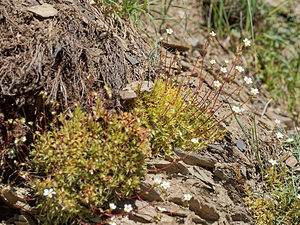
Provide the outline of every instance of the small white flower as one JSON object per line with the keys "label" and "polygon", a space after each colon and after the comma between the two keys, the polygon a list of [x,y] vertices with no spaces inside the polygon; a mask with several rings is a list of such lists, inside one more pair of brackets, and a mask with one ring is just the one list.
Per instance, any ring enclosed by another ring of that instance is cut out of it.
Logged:
{"label": "small white flower", "polygon": [[216,36],[216,34],[213,30],[212,32],[211,30],[210,35],[212,37]]}
{"label": "small white flower", "polygon": [[233,106],[232,109],[235,113],[240,113],[241,111],[241,109],[237,106]]}
{"label": "small white flower", "polygon": [[243,41],[246,47],[247,46],[251,46],[251,41],[249,39],[245,38]]}
{"label": "small white flower", "polygon": [[124,211],[127,212],[131,212],[133,209],[131,204],[125,204],[124,207]]}
{"label": "small white flower", "polygon": [[14,141],[14,144],[18,144],[19,143],[19,139],[17,137]]}
{"label": "small white flower", "polygon": [[277,119],[273,122],[275,122],[275,125],[279,125],[281,121]]}
{"label": "small white flower", "polygon": [[227,73],[227,69],[225,67],[221,67],[220,70],[221,72],[226,73]]}
{"label": "small white flower", "polygon": [[286,141],[286,142],[291,143],[295,140],[292,138],[288,138]]}
{"label": "small white flower", "polygon": [[15,157],[15,153],[14,148],[13,150],[12,148],[7,151],[8,158],[13,159]]}
{"label": "small white flower", "polygon": [[115,216],[111,217],[109,222],[107,223],[110,225],[117,225],[115,217],[113,217]]}
{"label": "small white flower", "polygon": [[252,83],[252,79],[246,76],[245,78],[244,76],[244,82],[245,80],[246,84],[251,84]]}
{"label": "small white flower", "polygon": [[299,195],[298,193],[297,198],[300,199],[300,194]]}
{"label": "small white flower", "polygon": [[160,211],[158,212],[163,212],[168,211],[164,208],[162,207],[158,207],[156,208]]}
{"label": "small white flower", "polygon": [[214,86],[218,88],[222,85],[221,84],[217,79],[215,82],[214,80]]}
{"label": "small white flower", "polygon": [[167,189],[170,187],[170,182],[164,181],[163,181],[161,185],[162,188]]}
{"label": "small white flower", "polygon": [[212,65],[216,63],[217,62],[213,59],[209,61],[211,63],[209,64],[213,64]]}
{"label": "small white flower", "polygon": [[21,139],[22,142],[25,142],[27,140],[26,137],[27,136],[23,136]]}
{"label": "small white flower", "polygon": [[170,28],[169,28],[167,29],[166,30],[167,34],[171,35],[173,32],[174,31]]}
{"label": "small white flower", "polygon": [[114,220],[112,220],[107,223],[110,225],[117,225],[116,221]]}
{"label": "small white flower", "polygon": [[257,95],[259,93],[258,89],[254,88],[251,88],[251,92],[253,95]]}
{"label": "small white flower", "polygon": [[198,144],[199,143],[198,139],[194,138],[192,138],[191,141],[192,142],[195,144]]}
{"label": "small white flower", "polygon": [[270,158],[269,163],[271,163],[272,167],[273,166],[278,164],[276,160],[271,159]]}
{"label": "small white flower", "polygon": [[161,183],[161,179],[157,178],[155,178],[154,181],[154,185],[159,185]]}
{"label": "small white flower", "polygon": [[109,203],[109,206],[111,210],[112,210],[116,209],[116,205],[113,203]]}
{"label": "small white flower", "polygon": [[54,197],[52,196],[56,194],[56,193],[52,188],[50,189],[44,189],[44,191],[43,195],[48,197],[50,198]]}
{"label": "small white flower", "polygon": [[293,79],[293,77],[288,77],[287,79],[288,81],[292,81]]}
{"label": "small white flower", "polygon": [[226,66],[228,63],[230,62],[228,60],[224,60]]}
{"label": "small white flower", "polygon": [[283,138],[283,134],[279,132],[277,132],[276,135],[277,138],[279,139]]}
{"label": "small white flower", "polygon": [[243,67],[239,66],[237,66],[235,67],[237,71],[241,73],[241,72],[245,72],[244,71]]}
{"label": "small white flower", "polygon": [[184,194],[184,200],[187,201],[191,200],[192,196],[191,194]]}

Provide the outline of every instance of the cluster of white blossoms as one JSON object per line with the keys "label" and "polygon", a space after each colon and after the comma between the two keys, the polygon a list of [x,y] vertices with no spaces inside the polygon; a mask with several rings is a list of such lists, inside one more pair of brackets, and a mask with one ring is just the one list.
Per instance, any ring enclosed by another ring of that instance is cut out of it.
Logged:
{"label": "cluster of white blossoms", "polygon": [[160,188],[165,189],[171,188],[170,187],[170,182],[166,181],[162,181],[161,179],[157,178],[155,178],[153,182],[153,185],[156,186],[160,186]]}

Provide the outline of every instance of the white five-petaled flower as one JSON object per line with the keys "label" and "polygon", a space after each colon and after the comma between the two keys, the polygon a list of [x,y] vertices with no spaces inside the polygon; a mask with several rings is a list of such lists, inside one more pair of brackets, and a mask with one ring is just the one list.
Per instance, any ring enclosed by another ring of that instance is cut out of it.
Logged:
{"label": "white five-petaled flower", "polygon": [[127,212],[127,213],[132,211],[133,209],[131,204],[125,204],[124,207],[124,211]]}
{"label": "white five-petaled flower", "polygon": [[161,185],[162,188],[167,189],[170,187],[170,182],[164,181],[163,181]]}
{"label": "white five-petaled flower", "polygon": [[279,139],[283,138],[283,134],[279,132],[277,132],[276,135],[277,138]]}
{"label": "white five-petaled flower", "polygon": [[109,222],[107,223],[110,225],[117,225],[115,217],[113,217],[115,216],[111,217]]}
{"label": "white five-petaled flower", "polygon": [[184,194],[184,200],[186,201],[190,201],[192,197],[192,195],[190,194]]}
{"label": "white five-petaled flower", "polygon": [[155,178],[154,181],[154,185],[159,185],[161,183],[161,179],[157,178]]}
{"label": "white five-petaled flower", "polygon": [[217,62],[213,59],[212,58],[209,62],[211,63],[209,64],[213,64],[212,65],[216,63]]}
{"label": "white five-petaled flower", "polygon": [[51,197],[57,193],[51,188],[52,189],[44,189],[44,191],[43,195],[48,197],[51,198],[53,198]]}
{"label": "white five-petaled flower", "polygon": [[195,144],[198,144],[199,143],[198,139],[194,138],[192,138],[191,141],[192,142]]}
{"label": "white five-petaled flower", "polygon": [[258,89],[254,88],[251,88],[251,92],[253,95],[257,95],[259,93]]}
{"label": "white five-petaled flower", "polygon": [[214,86],[218,88],[222,85],[221,84],[217,79],[215,82],[214,80]]}
{"label": "white five-petaled flower", "polygon": [[220,70],[221,72],[226,73],[227,73],[227,69],[225,67],[221,67]]}
{"label": "white five-petaled flower", "polygon": [[276,160],[270,159],[269,158],[269,163],[273,166],[278,164]]}
{"label": "white five-petaled flower", "polygon": [[174,31],[170,28],[167,28],[166,30],[167,34],[171,35],[173,32]]}
{"label": "white five-petaled flower", "polygon": [[277,119],[273,122],[275,122],[275,125],[279,125],[280,124],[280,120]]}
{"label": "white five-petaled flower", "polygon": [[158,207],[156,208],[160,211],[158,212],[163,212],[168,211],[164,208],[162,207]]}
{"label": "white five-petaled flower", "polygon": [[237,113],[241,112],[240,108],[237,106],[233,106],[232,109],[235,113]]}
{"label": "white five-petaled flower", "polygon": [[212,37],[216,36],[216,34],[213,30],[212,32],[211,30],[210,35]]}
{"label": "white five-petaled flower", "polygon": [[300,199],[300,194],[299,195],[298,193],[297,198]]}
{"label": "white five-petaled flower", "polygon": [[245,78],[244,76],[244,82],[245,80],[246,84],[251,84],[252,83],[252,79],[246,76]]}
{"label": "white five-petaled flower", "polygon": [[292,138],[288,138],[286,141],[286,142],[291,143],[295,140]]}
{"label": "white five-petaled flower", "polygon": [[251,46],[251,41],[249,39],[245,38],[243,41],[246,47],[247,46]]}
{"label": "white five-petaled flower", "polygon": [[235,67],[238,72],[243,72],[244,71],[243,67],[239,66],[237,66]]}
{"label": "white five-petaled flower", "polygon": [[112,210],[116,209],[116,205],[113,203],[109,203],[109,206],[111,210]]}
{"label": "white five-petaled flower", "polygon": [[27,136],[23,136],[21,139],[22,142],[25,142],[27,140],[26,137]]}
{"label": "white five-petaled flower", "polygon": [[228,60],[224,60],[226,66],[228,63],[230,62]]}

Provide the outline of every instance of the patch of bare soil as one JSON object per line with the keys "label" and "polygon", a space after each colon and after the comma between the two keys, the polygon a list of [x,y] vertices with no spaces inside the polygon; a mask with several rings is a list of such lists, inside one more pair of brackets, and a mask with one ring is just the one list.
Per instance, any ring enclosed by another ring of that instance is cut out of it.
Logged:
{"label": "patch of bare soil", "polygon": [[[44,18],[28,10],[33,6],[40,5],[35,1],[3,0],[0,4],[0,122],[11,118],[26,117],[26,121],[34,121],[37,116],[40,98],[38,93],[42,90],[48,92],[48,101],[55,100],[62,104],[69,104],[77,101],[86,104],[90,88],[104,96],[103,85],[107,84],[116,92],[132,81],[154,79],[144,66],[150,50],[139,33],[124,25],[122,29],[119,23],[107,13],[101,11],[87,3],[80,3],[74,0],[66,1],[46,1],[57,10],[55,15]],[[156,190],[150,191],[140,199],[131,201],[135,207],[142,209],[133,215],[120,219],[120,224],[161,224],[168,225],[183,224],[187,225],[200,224],[254,224],[250,213],[243,201],[243,185],[246,184],[250,187],[261,186],[258,162],[249,146],[245,137],[234,118],[230,117],[221,123],[228,131],[223,141],[210,144],[205,151],[193,153],[180,162],[157,173],[148,173],[141,188],[141,192],[147,190],[153,183],[153,178],[160,178],[170,182],[169,194],[163,201],[163,194]],[[243,105],[245,112],[237,116],[247,131],[253,127],[253,114],[256,119],[261,157],[284,159],[282,163],[292,156],[283,148],[275,144],[273,129],[273,120],[281,119],[283,127],[293,129],[293,121],[279,108],[273,102],[267,92],[261,89],[259,97],[247,102],[250,91],[246,86],[238,93],[231,95],[232,90],[241,86],[244,78],[239,76],[229,86],[225,86],[217,104],[221,104],[229,97],[232,105]],[[174,34],[168,41],[169,55],[172,49],[181,47],[181,55],[178,62],[182,67],[182,71],[177,71],[182,77],[193,72],[193,64],[203,52],[203,45],[208,34],[196,24],[202,21],[200,5],[195,1],[189,1],[186,5],[188,14],[187,31],[172,23],[164,24],[173,28]],[[30,215],[34,213],[20,198],[16,197],[17,187],[12,190],[2,189],[1,195],[0,212],[4,211],[0,218],[8,224],[35,224]],[[229,49],[227,40],[219,41],[213,40],[206,51],[205,64],[213,57],[221,67],[225,59],[232,65],[235,49]],[[174,148],[174,158],[156,159],[148,164],[149,169],[158,169],[166,167],[184,154],[182,149]],[[201,94],[210,89],[216,73],[206,65],[203,74],[207,74]],[[220,120],[232,111],[225,103],[214,115]],[[197,88],[199,82],[198,69],[191,79],[191,87]],[[172,9],[171,14],[184,21],[182,9]],[[161,220],[153,221],[157,216],[156,206],[164,207],[168,212],[159,214]],[[183,194],[192,194],[193,198],[187,206],[183,200]],[[255,76],[249,67],[244,73],[255,81]],[[246,60],[243,56],[237,64],[246,66]],[[112,100],[111,107],[116,107],[119,103],[117,98]],[[299,164],[291,165],[291,169],[300,171]],[[5,139],[5,132],[2,128],[0,135]],[[147,205],[154,200],[158,202],[154,205]]]}

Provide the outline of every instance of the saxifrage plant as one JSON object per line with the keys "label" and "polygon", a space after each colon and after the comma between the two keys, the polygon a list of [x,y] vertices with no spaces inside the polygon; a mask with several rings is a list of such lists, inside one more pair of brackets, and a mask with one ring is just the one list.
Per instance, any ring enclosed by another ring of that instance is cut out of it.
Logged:
{"label": "saxifrage plant", "polygon": [[66,115],[60,114],[57,119],[57,123],[53,125],[51,130],[42,133],[36,132],[36,141],[32,146],[29,158],[29,165],[36,172],[32,174],[31,184],[36,188],[37,193],[42,197],[38,198],[39,206],[41,210],[39,220],[46,224],[63,224],[76,218],[80,219],[84,219],[90,216],[93,208],[98,212],[103,213],[110,203],[119,201],[116,192],[125,195],[129,195],[137,188],[143,177],[146,171],[145,166],[145,160],[149,152],[149,144],[147,138],[147,133],[145,129],[139,126],[136,117],[126,113],[118,116],[114,114],[109,115],[107,111],[102,108],[99,101],[95,106],[92,114],[87,112],[83,112],[80,107],[76,107],[74,111]]}

